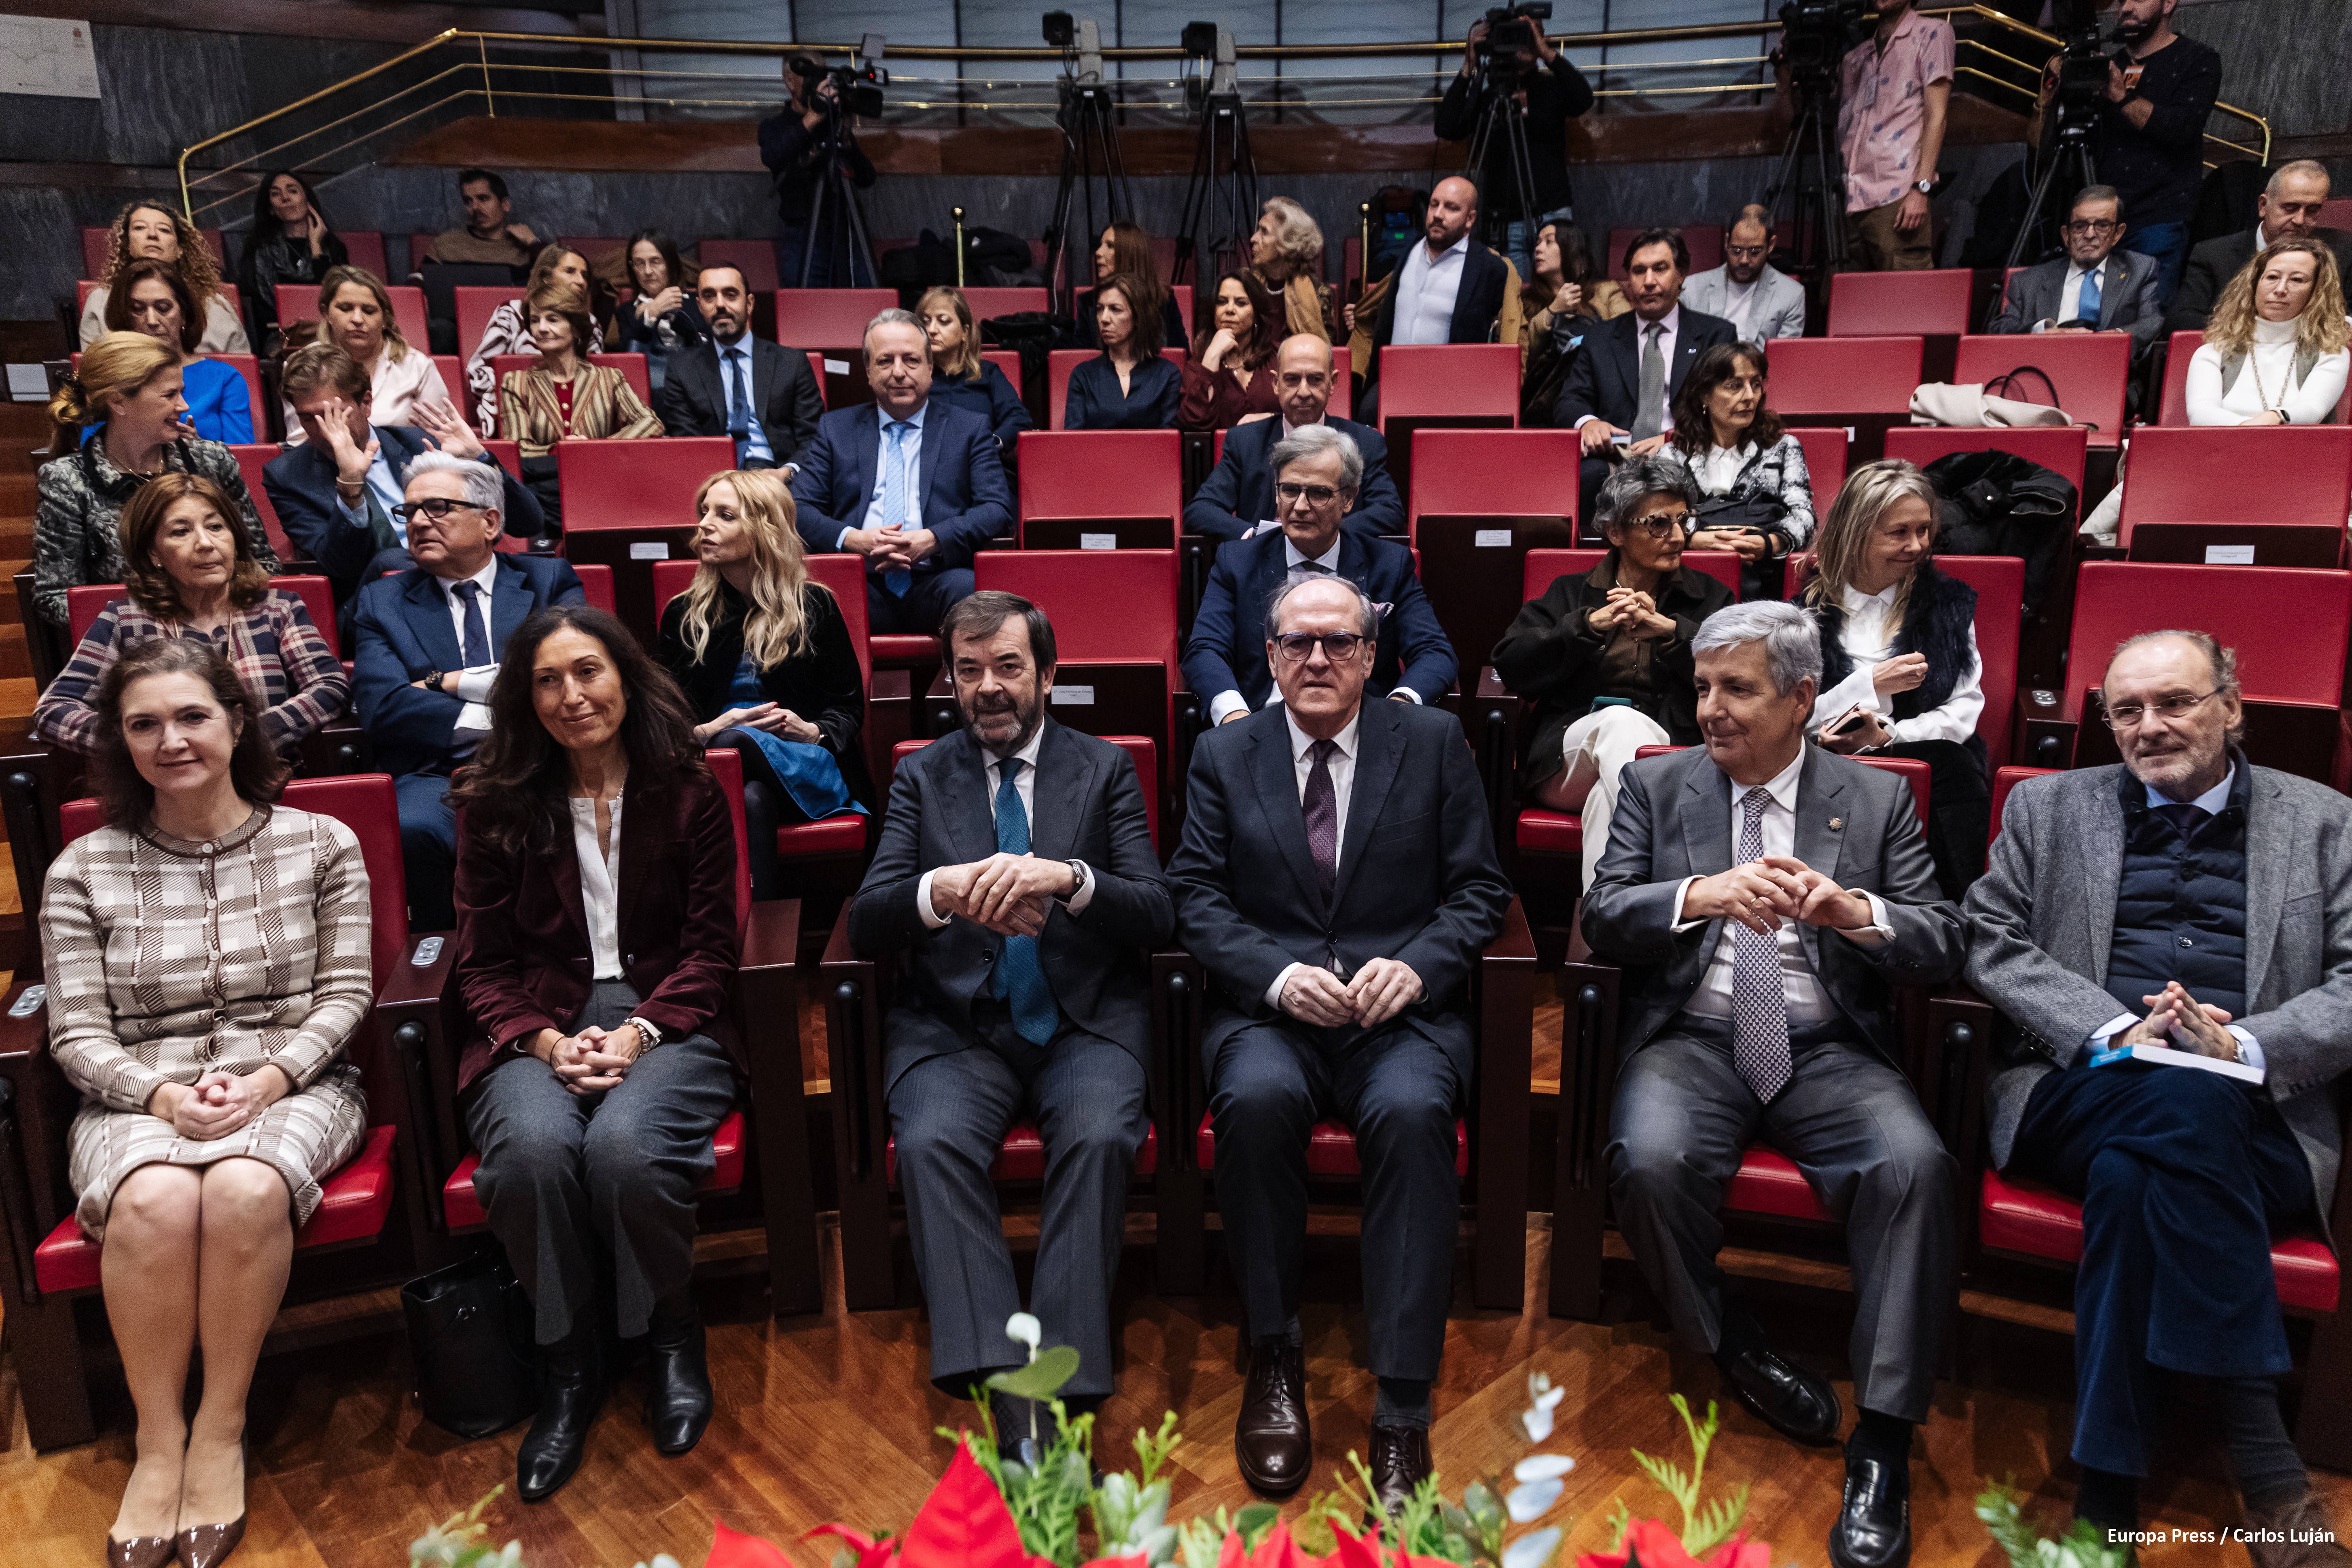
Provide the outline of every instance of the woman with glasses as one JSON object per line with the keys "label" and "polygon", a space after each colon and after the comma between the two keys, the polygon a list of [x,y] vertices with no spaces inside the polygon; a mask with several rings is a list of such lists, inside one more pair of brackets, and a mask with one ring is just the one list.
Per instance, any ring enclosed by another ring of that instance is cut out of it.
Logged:
{"label": "woman with glasses", "polygon": [[1691,642],[1703,620],[1732,601],[1731,589],[1711,575],[1683,566],[1682,557],[1700,494],[1679,461],[1661,454],[1626,459],[1613,470],[1600,492],[1599,513],[1610,550],[1592,571],[1557,577],[1542,597],[1527,604],[1495,648],[1491,659],[1507,688],[1535,703],[1535,731],[1522,760],[1519,783],[1533,805],[1582,815],[1583,884],[1589,887],[1606,846],[1621,772],[1643,744],[1698,744]]}
{"label": "woman with glasses", "polygon": [[1831,752],[1919,758],[1931,764],[1929,847],[1945,897],[1958,900],[1981,869],[1990,820],[1986,748],[1976,729],[1985,702],[1974,620],[1977,592],[1932,564],[1937,499],[1922,470],[1906,461],[1885,460],[1864,465],[1849,476],[1822,524],[1815,546],[1820,569],[1802,598],[1820,627],[1824,666],[1812,721],[1814,739]]}
{"label": "woman with glasses", "polygon": [[1743,342],[1711,346],[1693,365],[1674,402],[1674,426],[1664,452],[1687,468],[1703,497],[1689,549],[1736,552],[1742,562],[1742,599],[1780,598],[1784,557],[1805,545],[1816,526],[1809,475],[1801,445],[1766,405],[1769,363],[1761,344]]}

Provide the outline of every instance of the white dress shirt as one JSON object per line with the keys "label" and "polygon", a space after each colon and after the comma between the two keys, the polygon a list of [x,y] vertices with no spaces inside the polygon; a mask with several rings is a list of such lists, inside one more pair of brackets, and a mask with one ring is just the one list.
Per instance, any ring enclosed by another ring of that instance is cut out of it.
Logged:
{"label": "white dress shirt", "polygon": [[[478,599],[486,637],[492,640],[493,663],[444,672],[442,691],[458,697],[465,704],[454,727],[459,731],[475,731],[477,740],[492,730],[491,713],[488,702],[497,672],[493,590],[499,563],[495,552],[488,563],[469,579],[481,588]],[[466,600],[455,592],[455,581],[435,578],[435,583],[449,611],[462,658],[466,635]]]}
{"label": "white dress shirt", "polygon": [[[1815,976],[1802,946],[1800,922],[1784,919],[1774,934],[1780,961],[1788,1021],[1792,1026],[1826,1022],[1837,1015],[1837,1006]],[[1801,744],[1794,760],[1764,786],[1770,798],[1760,817],[1759,827],[1763,856],[1794,857],[1796,832],[1795,807],[1807,752]],[[1733,989],[1738,935],[1743,928],[1727,918],[1701,983],[1685,1007],[1691,1015],[1729,1022],[1733,1016]],[[1894,940],[1885,907],[1876,893],[1857,889],[1869,904],[1873,924],[1853,930],[1836,929],[1840,936],[1871,947]],[[1742,800],[1748,790],[1726,775],[1733,850],[1736,857],[1745,812]],[[1675,909],[1682,913],[1692,884],[1703,879],[1686,878],[1675,893]],[[1687,918],[1673,928],[1678,935],[1704,922]]]}
{"label": "white dress shirt", "polygon": [[1882,699],[1873,682],[1873,667],[1890,657],[1901,627],[1893,607],[1899,583],[1877,595],[1866,595],[1849,586],[1843,595],[1844,618],[1840,641],[1853,665],[1848,677],[1817,699],[1810,728],[1814,731],[1855,704],[1879,716],[1892,744],[1943,740],[1963,744],[1973,734],[1985,702],[1981,685],[1982,665],[1972,624],[1969,631],[1967,665],[1944,704],[1910,719],[1887,719],[1892,698]]}
{"label": "white dress shirt", "polygon": [[[1335,750],[1325,764],[1333,784],[1335,815],[1334,867],[1343,858],[1352,785],[1353,766],[1358,749],[1361,709],[1332,740]],[[1286,710],[1285,722],[1293,752],[1295,779],[1302,801],[1313,767],[1311,752],[1316,738],[1307,735]],[[1280,971],[1264,996],[1268,1007],[1280,1012],[1283,989],[1291,973],[1306,965],[1295,962]]]}
{"label": "white dress shirt", "polygon": [[[1675,427],[1672,412],[1673,394],[1673,370],[1679,327],[1680,310],[1677,302],[1656,325],[1663,329],[1657,339],[1665,372],[1662,391],[1662,414],[1661,433],[1671,433]],[[1640,320],[1634,317],[1634,380],[1638,397],[1641,365],[1648,352],[1648,335],[1652,323]],[[1580,429],[1597,416],[1588,415],[1576,419],[1573,428]],[[1630,430],[1642,411],[1636,408],[1634,420],[1629,420],[1624,427]]]}
{"label": "white dress shirt", "polygon": [[[911,427],[901,437],[899,456],[904,472],[905,517],[901,521],[902,528],[909,531],[921,527],[920,453],[928,400],[904,420]],[[880,529],[892,520],[883,517],[885,468],[891,457],[890,426],[897,420],[877,405],[878,428],[875,482],[869,503],[859,526],[867,530]]]}
{"label": "white dress shirt", "polygon": [[[1034,807],[1037,760],[1043,744],[1043,724],[1025,744],[1005,760],[992,759],[983,773],[988,781],[984,802],[991,823],[994,822],[996,793],[1002,786],[1002,771],[1005,761],[1017,760],[1025,765],[1017,770],[1014,785],[1025,818],[1030,825],[1033,846],[1034,841]],[[952,917],[940,913],[933,905],[931,894],[936,869],[923,874],[918,888],[918,913],[926,925],[933,929],[944,928]],[[1089,868],[1079,872],[1083,883],[1063,905],[1073,917],[1081,913],[1091,900],[1097,881]],[[1085,862],[1074,859],[1069,864],[1084,868]]]}
{"label": "white dress shirt", "polygon": [[587,922],[592,951],[592,973],[595,981],[625,979],[617,936],[617,868],[621,837],[622,798],[617,795],[608,803],[610,849],[600,851],[596,826],[596,801],[573,797],[569,802],[573,820],[575,848],[579,863],[583,914]]}
{"label": "white dress shirt", "polygon": [[[2055,314],[2034,323],[2030,331],[2039,333],[2051,330],[2060,323],[2075,321],[2080,314],[2080,297],[2085,278],[2105,266],[2105,258],[2088,269],[2070,262]],[[2104,295],[2099,309],[2104,312],[2105,301]]]}
{"label": "white dress shirt", "polygon": [[1402,345],[1444,344],[1450,341],[1451,322],[1465,265],[1470,236],[1466,233],[1443,253],[1432,259],[1426,241],[1412,246],[1403,267],[1391,319],[1391,343]]}

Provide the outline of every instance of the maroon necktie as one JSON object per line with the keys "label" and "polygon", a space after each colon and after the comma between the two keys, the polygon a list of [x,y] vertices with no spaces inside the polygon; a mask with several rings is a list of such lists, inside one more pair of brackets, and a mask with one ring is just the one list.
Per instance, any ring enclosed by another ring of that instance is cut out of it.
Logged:
{"label": "maroon necktie", "polygon": [[1318,739],[1310,748],[1311,766],[1303,795],[1302,803],[1309,849],[1316,866],[1318,888],[1328,910],[1335,889],[1338,832],[1335,786],[1327,764],[1337,749],[1335,742]]}

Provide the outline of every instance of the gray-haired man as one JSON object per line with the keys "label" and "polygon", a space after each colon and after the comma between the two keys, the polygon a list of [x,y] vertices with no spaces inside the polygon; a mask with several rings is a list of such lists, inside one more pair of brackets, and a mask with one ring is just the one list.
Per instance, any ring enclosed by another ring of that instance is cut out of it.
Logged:
{"label": "gray-haired man", "polygon": [[1895,988],[1947,980],[1964,958],[1959,911],[1940,897],[1909,788],[1900,778],[1807,745],[1803,734],[1822,665],[1814,624],[1792,605],[1757,601],[1716,611],[1694,638],[1697,720],[1706,745],[1634,763],[1622,773],[1609,849],[1583,906],[1583,931],[1593,950],[1628,967],[1610,1151],[1612,1194],[1622,1235],[1685,1341],[1712,1353],[1739,1402],[1787,1436],[1815,1444],[1836,1438],[1843,1414],[1830,1382],[1771,1352],[1753,1318],[1723,1297],[1718,1206],[1747,1145],[1763,1140],[1797,1163],[1822,1203],[1844,1220],[1856,1300],[1850,1361],[1861,1417],[1846,1447],[1847,1485],[1830,1553],[1838,1568],[1883,1568],[1909,1561],[1907,1466],[1912,1427],[1928,1413],[1939,1336],[1957,1279],[1956,1167],[1898,1067]]}

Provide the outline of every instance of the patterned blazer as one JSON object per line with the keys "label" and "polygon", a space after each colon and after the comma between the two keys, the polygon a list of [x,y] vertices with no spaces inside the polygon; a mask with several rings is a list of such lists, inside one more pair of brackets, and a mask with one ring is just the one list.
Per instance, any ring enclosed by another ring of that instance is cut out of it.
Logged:
{"label": "patterned blazer", "polygon": [[[482,338],[469,354],[463,368],[466,381],[463,395],[474,405],[477,429],[486,437],[508,437],[510,433],[499,426],[499,378],[491,363],[497,355],[535,353],[524,317],[524,301],[519,298],[499,304],[488,321]],[[593,325],[587,353],[592,354],[604,352],[602,325]]]}
{"label": "patterned blazer", "polygon": [[[1780,514],[1771,525],[1785,536],[1784,552],[1804,549],[1815,531],[1816,520],[1808,468],[1801,444],[1796,437],[1785,434],[1770,447],[1757,453],[1747,461],[1723,499],[1739,502],[1762,501],[1779,504]],[[1697,485],[1697,460],[1670,442],[1658,455],[1682,465]]]}
{"label": "patterned blazer", "polygon": [[499,427],[503,436],[518,440],[523,458],[544,458],[560,437],[642,439],[663,435],[662,423],[637,396],[620,370],[582,363],[572,384],[572,411],[568,424],[562,416],[554,379],[541,367],[507,373],[499,384]]}
{"label": "patterned blazer", "polygon": [[[147,479],[122,471],[108,458],[102,426],[95,428],[77,451],[43,464],[38,471],[34,562],[37,581],[36,605],[43,617],[60,629],[68,625],[68,590],[75,585],[121,582],[124,574],[120,542],[120,514]],[[268,572],[276,574],[280,565],[245,483],[237,460],[226,445],[201,439],[182,439],[163,449],[164,471],[199,474],[215,481],[236,504],[257,561]]]}

